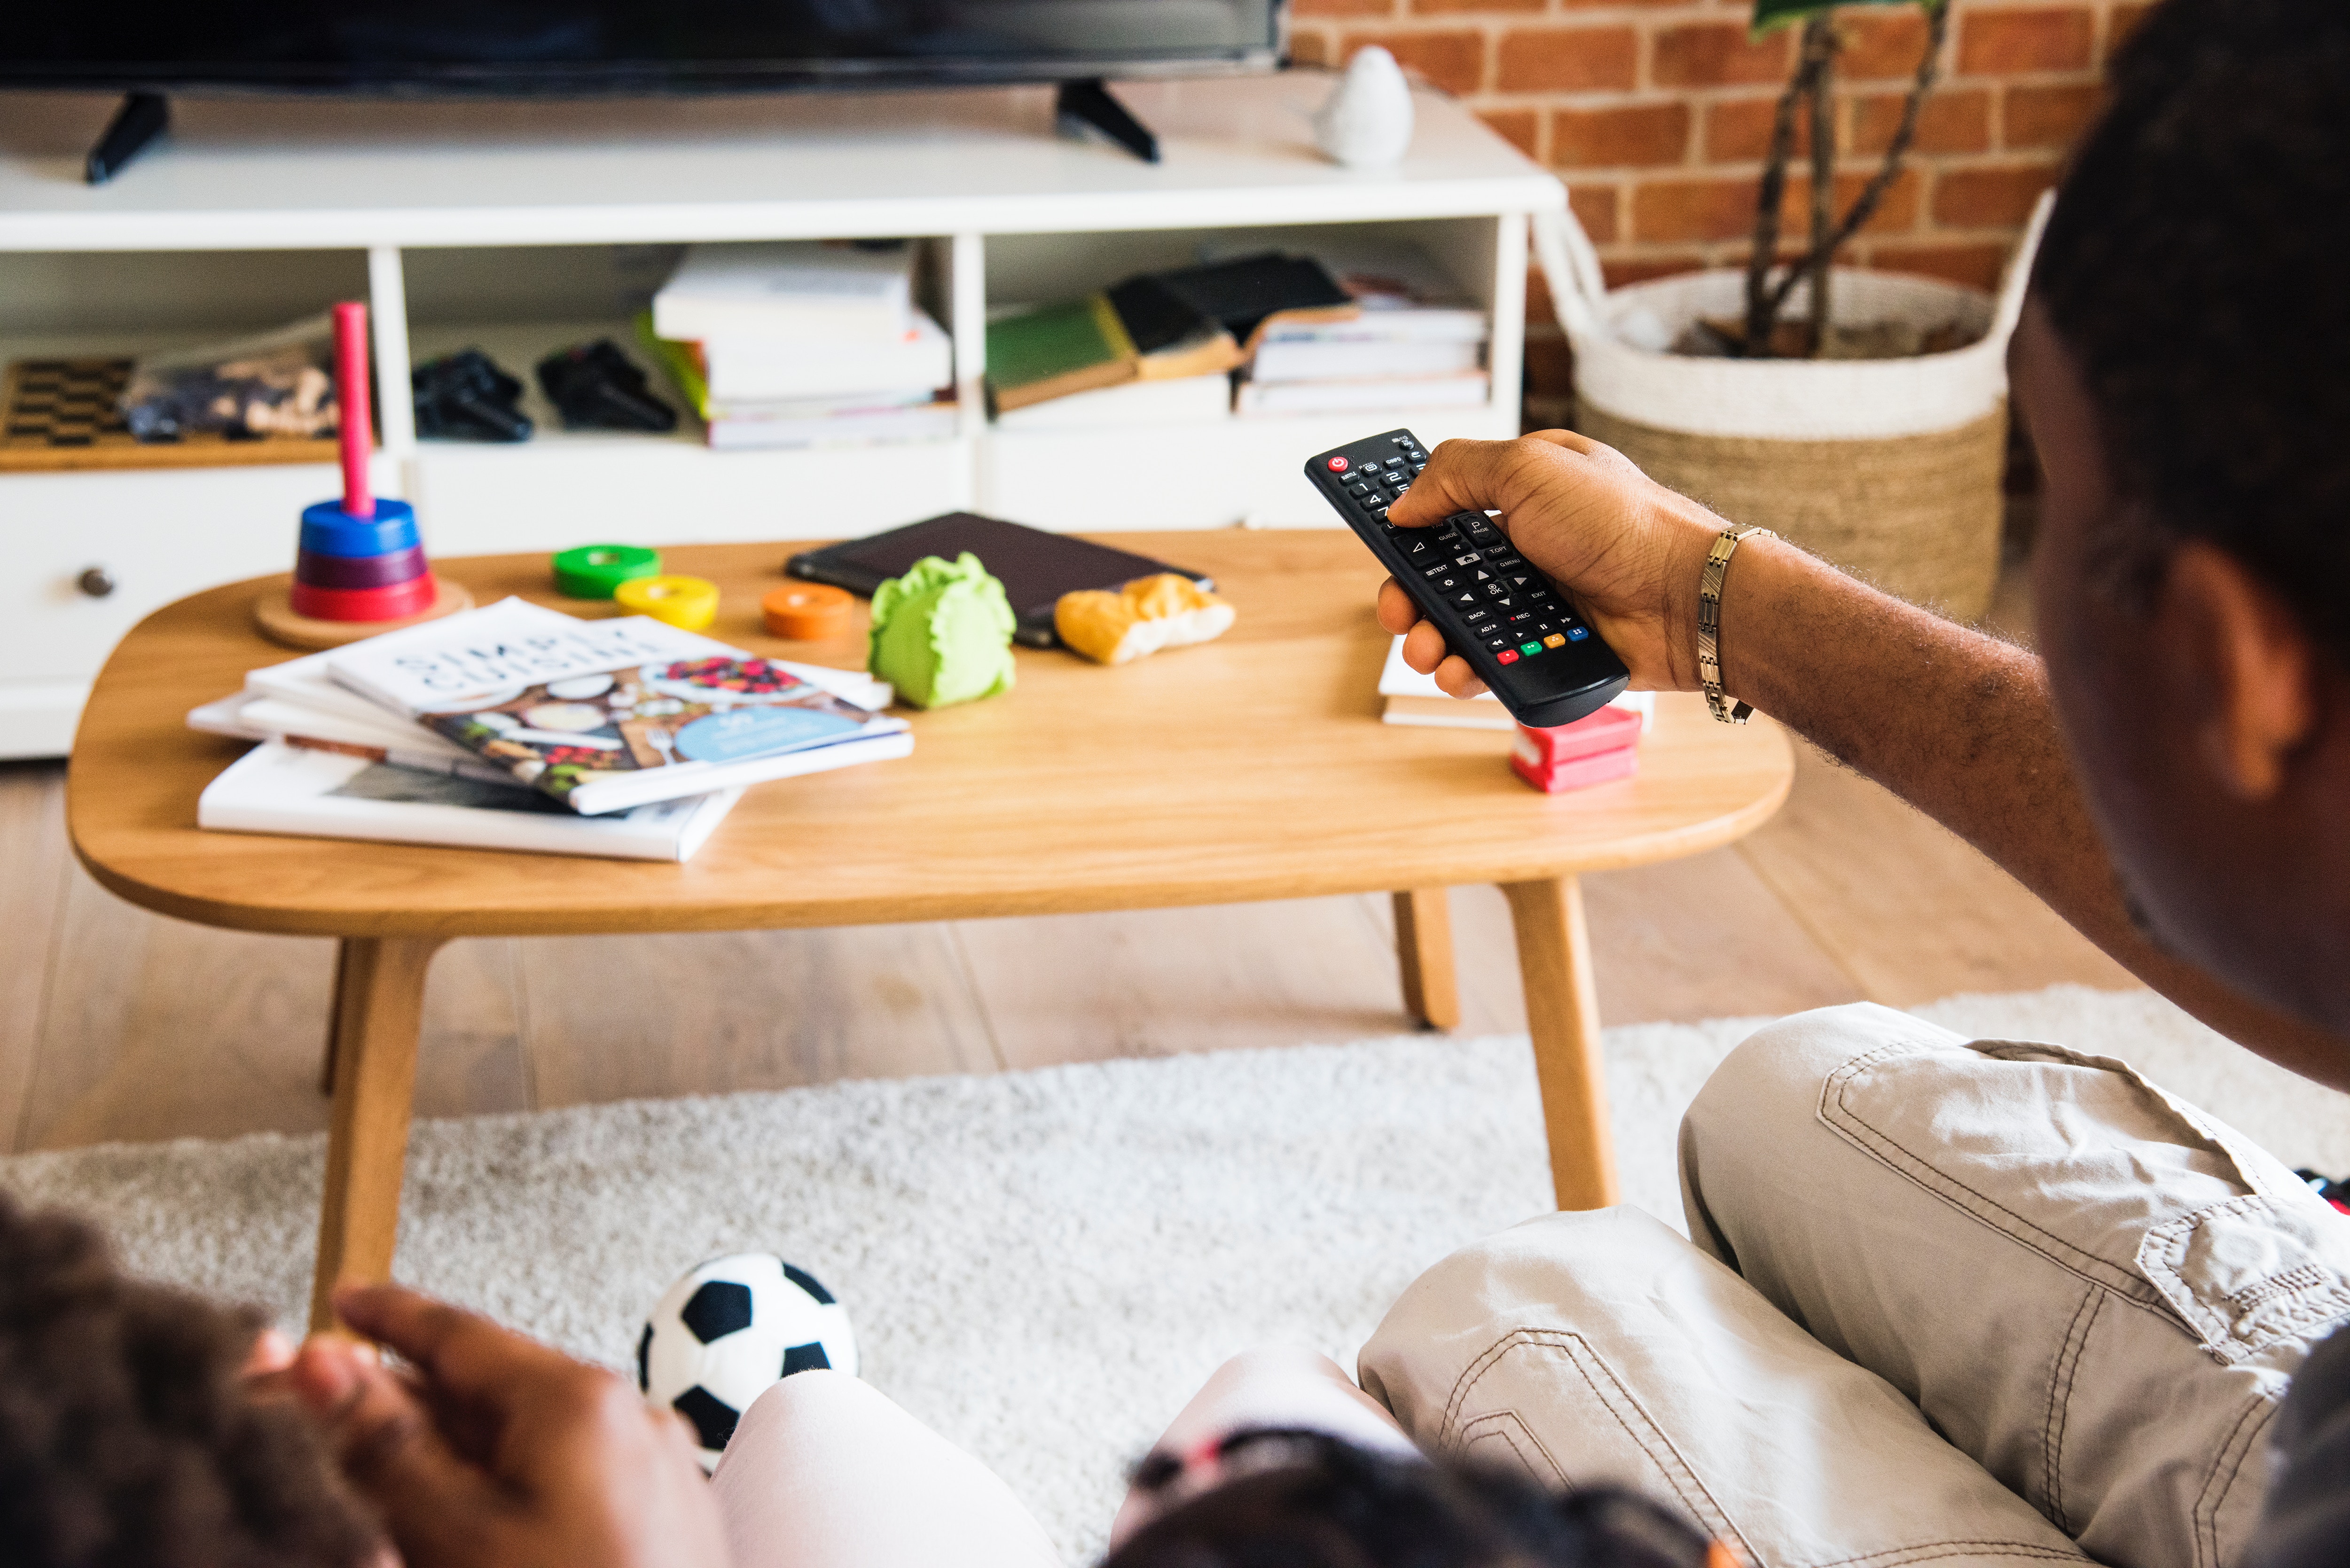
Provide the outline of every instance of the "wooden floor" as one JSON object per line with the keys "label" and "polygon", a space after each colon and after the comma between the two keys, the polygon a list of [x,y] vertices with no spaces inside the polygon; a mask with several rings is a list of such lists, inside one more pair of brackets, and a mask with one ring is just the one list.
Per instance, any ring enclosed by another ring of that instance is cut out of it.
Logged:
{"label": "wooden floor", "polygon": [[[1348,1040],[1405,1028],[1385,899],[1351,898],[1214,909],[798,932],[463,940],[444,948],[432,972],[418,1100],[422,1116],[497,1112],[641,1096],[789,1086],[847,1077],[996,1071],[1115,1056]],[[323,1128],[328,1108],[317,1082],[333,956],[328,941],[222,932],[147,914],[100,890],[75,863],[64,838],[61,763],[0,763],[0,1138],[12,1152],[108,1141]],[[1906,1006],[1957,992],[2015,990],[2069,981],[2117,989],[2135,982],[2001,871],[1887,793],[1800,746],[1795,790],[1779,816],[1737,846],[1676,863],[1586,879],[1602,1019],[1613,1023],[1778,1012],[1862,998]],[[1507,911],[1494,888],[1467,887],[1451,895],[1466,1033],[1523,1027]],[[2015,622],[2021,582],[2012,575],[1997,619]]]}

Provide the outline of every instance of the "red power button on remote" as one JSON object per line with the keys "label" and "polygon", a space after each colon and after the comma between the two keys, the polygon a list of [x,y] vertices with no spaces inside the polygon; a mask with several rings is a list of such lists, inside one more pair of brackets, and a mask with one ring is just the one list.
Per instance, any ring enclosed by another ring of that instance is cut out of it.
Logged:
{"label": "red power button on remote", "polygon": [[1343,456],[1333,456],[1328,460],[1327,466],[1333,472],[1343,472],[1347,471],[1349,465],[1348,460]]}

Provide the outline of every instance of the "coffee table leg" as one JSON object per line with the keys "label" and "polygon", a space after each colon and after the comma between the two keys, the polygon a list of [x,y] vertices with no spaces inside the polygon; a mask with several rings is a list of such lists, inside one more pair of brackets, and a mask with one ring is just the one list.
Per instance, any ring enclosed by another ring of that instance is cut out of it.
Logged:
{"label": "coffee table leg", "polygon": [[332,1096],[335,1086],[338,1033],[340,1029],[342,1001],[346,989],[352,940],[338,940],[333,989],[327,1027],[319,1090],[322,1095]]}
{"label": "coffee table leg", "polygon": [[1411,1015],[1431,1028],[1449,1031],[1458,1026],[1460,1015],[1447,889],[1438,888],[1399,891],[1393,895],[1394,918],[1405,1005]]}
{"label": "coffee table leg", "polygon": [[1513,917],[1558,1206],[1563,1211],[1610,1207],[1618,1201],[1600,1034],[1583,903],[1578,880],[1570,877],[1503,885]]}
{"label": "coffee table leg", "polygon": [[329,1033],[334,1098],[311,1314],[313,1329],[332,1327],[331,1292],[339,1282],[389,1280],[394,1250],[426,975],[440,938],[346,938],[338,955],[335,1020]]}

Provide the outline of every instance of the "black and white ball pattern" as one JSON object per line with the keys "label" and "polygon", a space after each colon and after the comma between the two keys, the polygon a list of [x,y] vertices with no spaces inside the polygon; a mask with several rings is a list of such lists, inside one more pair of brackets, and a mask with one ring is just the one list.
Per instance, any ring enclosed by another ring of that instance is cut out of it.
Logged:
{"label": "black and white ball pattern", "polygon": [[847,1314],[816,1277],[772,1254],[746,1253],[713,1258],[688,1272],[664,1293],[644,1326],[636,1355],[639,1385],[650,1399],[676,1410],[695,1428],[704,1469],[713,1469],[744,1411],[778,1379],[801,1371],[831,1367],[856,1376],[858,1357]]}

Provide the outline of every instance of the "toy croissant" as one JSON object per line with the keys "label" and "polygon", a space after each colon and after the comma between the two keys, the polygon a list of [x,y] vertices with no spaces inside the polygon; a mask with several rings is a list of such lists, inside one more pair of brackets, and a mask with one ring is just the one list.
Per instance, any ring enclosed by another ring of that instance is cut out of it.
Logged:
{"label": "toy croissant", "polygon": [[1231,603],[1178,574],[1165,573],[1132,581],[1117,592],[1088,590],[1066,593],[1055,603],[1055,628],[1064,644],[1085,657],[1107,666],[1125,663],[1166,648],[1201,643],[1217,638],[1232,625],[1236,613]]}

